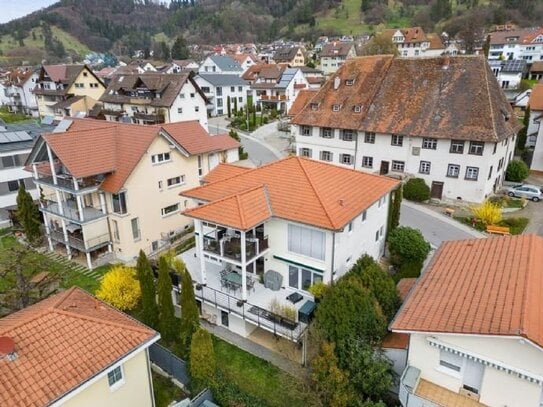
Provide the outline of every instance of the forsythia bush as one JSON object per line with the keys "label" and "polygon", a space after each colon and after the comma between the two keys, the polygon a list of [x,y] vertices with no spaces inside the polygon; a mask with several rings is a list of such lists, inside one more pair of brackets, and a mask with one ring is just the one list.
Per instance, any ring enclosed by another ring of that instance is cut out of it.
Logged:
{"label": "forsythia bush", "polygon": [[495,204],[487,200],[482,204],[471,209],[473,216],[480,220],[486,225],[494,225],[498,223],[502,220],[502,213],[499,204]]}
{"label": "forsythia bush", "polygon": [[131,268],[124,266],[114,266],[109,272],[104,275],[96,295],[99,298],[119,309],[124,310],[132,310],[137,304],[141,295],[141,291],[139,283],[135,276],[135,271]]}

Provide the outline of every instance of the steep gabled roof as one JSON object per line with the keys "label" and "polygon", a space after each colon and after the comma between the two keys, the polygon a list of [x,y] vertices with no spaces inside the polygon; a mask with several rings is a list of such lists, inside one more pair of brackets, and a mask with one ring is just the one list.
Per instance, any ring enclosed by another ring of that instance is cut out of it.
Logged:
{"label": "steep gabled roof", "polygon": [[290,47],[286,46],[288,47],[283,47],[276,50],[274,54],[273,59],[277,62],[290,62],[296,55],[297,54],[300,47],[296,46],[294,47]]}
{"label": "steep gabled roof", "polygon": [[539,83],[535,85],[534,85],[531,92],[529,102],[530,109],[533,111],[535,110],[539,111],[543,110],[543,83]]}
{"label": "steep gabled roof", "polygon": [[430,265],[418,282],[391,325],[392,331],[511,336],[525,337],[543,348],[543,274],[541,268],[543,261],[543,238],[535,235],[519,235],[491,238],[444,242],[434,257]]}
{"label": "steep gabled roof", "polygon": [[289,117],[293,117],[302,111],[302,109],[306,107],[310,100],[318,93],[318,89],[304,89],[299,92],[288,113]]}
{"label": "steep gabled roof", "polygon": [[119,311],[100,301],[79,288],[72,288],[8,316],[0,320],[0,336],[7,336],[14,340],[17,357],[14,361],[0,360],[0,406],[41,406],[48,405],[74,390],[141,346],[149,345],[160,337],[158,333]]}
{"label": "steep gabled roof", "polygon": [[[422,58],[394,58],[390,56],[372,56],[349,59],[340,68],[292,121],[296,124],[324,127],[343,128],[389,134],[497,142],[514,134],[520,128],[511,108],[483,56],[465,56]],[[340,111],[334,112],[332,107],[336,104],[341,105]],[[361,113],[353,112],[356,105],[361,107]],[[346,84],[346,80],[355,80],[351,87]]]}
{"label": "steep gabled roof", "polygon": [[350,42],[338,42],[334,41],[326,44],[321,52],[320,57],[346,57],[349,53],[354,47],[354,43]]}
{"label": "steep gabled roof", "polygon": [[395,33],[399,31],[403,34],[404,38],[404,43],[416,43],[423,42],[428,40],[424,31],[421,27],[409,27],[411,28],[395,29],[389,29],[383,30],[382,35],[388,38],[392,39]]}
{"label": "steep gabled roof", "polygon": [[243,69],[239,63],[229,56],[217,55],[212,55],[208,57],[218,66],[221,71],[237,71],[241,73]]}
{"label": "steep gabled roof", "polygon": [[220,178],[203,186],[184,191],[180,195],[203,201],[207,204],[186,212],[186,215],[215,222],[221,224],[221,217],[232,227],[243,229],[251,222],[243,221],[231,214],[234,197],[240,198],[244,202],[255,202],[260,217],[251,214],[260,220],[269,215],[264,211],[263,196],[267,197],[268,205],[274,217],[280,218],[331,230],[340,230],[349,222],[395,187],[399,182],[388,178],[356,171],[329,164],[300,157],[288,157],[254,169],[240,171],[228,178],[216,177]]}
{"label": "steep gabled roof", "polygon": [[250,170],[250,168],[243,167],[226,163],[221,163],[212,170],[203,178],[203,182],[206,184],[226,179],[235,176]]}

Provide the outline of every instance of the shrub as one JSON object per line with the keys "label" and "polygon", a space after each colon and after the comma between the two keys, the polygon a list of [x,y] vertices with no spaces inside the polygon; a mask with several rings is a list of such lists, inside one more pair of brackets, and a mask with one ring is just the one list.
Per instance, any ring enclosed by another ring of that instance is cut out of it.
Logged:
{"label": "shrub", "polygon": [[408,227],[401,226],[391,232],[388,240],[392,263],[396,265],[400,265],[405,262],[418,262],[423,263],[429,253],[431,248],[429,243],[424,238],[419,230]]}
{"label": "shrub", "polygon": [[405,184],[403,188],[403,197],[408,200],[419,202],[425,201],[430,199],[430,189],[422,178],[410,178]]}
{"label": "shrub", "polygon": [[514,182],[521,182],[528,177],[529,173],[529,169],[527,165],[524,161],[518,160],[512,160],[509,164],[506,171],[506,180]]}
{"label": "shrub", "polygon": [[296,308],[290,305],[286,305],[282,304],[275,298],[270,302],[270,308],[271,312],[289,320],[294,321],[296,320],[297,313]]}
{"label": "shrub", "polygon": [[419,278],[423,265],[421,262],[404,262],[400,265],[398,273],[393,275],[393,278],[396,283],[400,281],[401,279],[406,278]]}
{"label": "shrub", "polygon": [[327,287],[322,281],[320,281],[310,286],[308,290],[315,298],[316,301],[320,300],[323,296]]}
{"label": "shrub", "polygon": [[495,204],[488,200],[487,200],[480,205],[472,208],[471,209],[473,216],[479,220],[486,225],[496,225],[501,221],[502,217],[502,212],[499,204]]}
{"label": "shrub", "polygon": [[131,310],[136,306],[141,296],[141,292],[139,282],[135,277],[135,273],[134,269],[124,266],[114,266],[111,270],[104,275],[99,288],[96,294],[97,297],[122,310]]}
{"label": "shrub", "polygon": [[500,226],[506,226],[510,228],[510,233],[513,235],[517,235],[522,233],[528,224],[529,223],[529,219],[524,217],[516,217],[514,218],[509,218],[505,219],[500,222]]}

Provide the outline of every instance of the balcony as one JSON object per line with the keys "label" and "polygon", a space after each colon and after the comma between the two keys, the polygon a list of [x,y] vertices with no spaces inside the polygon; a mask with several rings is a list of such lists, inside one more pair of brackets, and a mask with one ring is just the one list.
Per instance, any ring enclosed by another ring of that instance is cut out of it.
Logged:
{"label": "balcony", "polygon": [[99,219],[106,216],[102,211],[91,206],[83,207],[83,215],[81,220],[80,215],[80,211],[79,211],[75,200],[69,200],[62,202],[62,212],[58,202],[54,200],[54,196],[48,196],[50,197],[45,197],[40,200],[40,208],[42,211],[62,217],[76,224],[81,224]]}
{"label": "balcony", "polygon": [[[241,260],[241,238],[236,236],[226,236],[218,240],[205,236],[204,237],[204,251],[213,254],[240,262]],[[261,237],[251,236],[246,236],[246,262],[261,254],[268,249],[268,236],[259,236]]]}
{"label": "balcony", "polygon": [[[73,234],[68,232],[68,240],[67,242],[69,246],[78,250],[82,252],[90,252],[98,249],[107,245],[111,243],[111,239],[109,233],[108,233],[88,239],[85,239],[81,233]],[[49,234],[50,238],[60,243],[66,243],[63,232],[62,230],[51,230]]]}
{"label": "balcony", "polygon": [[287,95],[260,95],[259,97],[261,101],[284,101],[288,100],[288,99]]}
{"label": "balcony", "polygon": [[39,174],[38,179],[34,179],[35,184],[42,184],[49,187],[66,191],[72,193],[87,193],[97,191],[102,181],[101,177],[87,177],[76,181],[77,183],[78,189],[76,189],[74,184],[74,180],[71,176],[67,176],[57,175],[57,184],[55,184],[52,175],[43,175]]}

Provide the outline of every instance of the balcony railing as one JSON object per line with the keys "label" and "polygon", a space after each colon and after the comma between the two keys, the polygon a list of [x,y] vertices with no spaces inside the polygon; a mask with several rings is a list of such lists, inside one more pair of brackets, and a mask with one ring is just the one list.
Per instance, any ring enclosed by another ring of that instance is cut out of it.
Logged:
{"label": "balcony railing", "polygon": [[261,95],[260,98],[261,100],[266,101],[285,101],[288,99],[286,95]]}
{"label": "balcony railing", "polygon": [[245,320],[259,327],[275,334],[286,338],[292,341],[298,342],[305,331],[307,324],[290,320],[265,309],[241,300],[228,294],[207,286],[201,286],[197,284],[195,290],[195,296],[201,300],[213,305],[214,307],[224,309],[241,317]]}
{"label": "balcony railing", "polygon": [[96,177],[87,177],[77,181],[78,189],[76,190],[73,179],[72,177],[66,177],[57,175],[57,184],[54,183],[54,178],[50,175],[39,175],[37,180],[34,181],[37,183],[41,183],[54,188],[58,188],[69,191],[72,193],[83,192],[89,192],[89,190],[97,189],[101,183],[100,179]]}
{"label": "balcony railing", "polygon": [[[111,239],[109,233],[108,233],[88,239],[84,239],[72,235],[68,232],[68,240],[67,242],[69,246],[75,248],[80,251],[85,252],[89,252],[95,250],[99,248],[107,245],[111,243]],[[54,240],[61,243],[66,243],[63,232],[62,230],[50,230],[49,236]]]}
{"label": "balcony railing", "polygon": [[[218,240],[204,236],[204,251],[218,255],[238,261],[241,261],[241,238],[237,237],[231,237],[227,236],[219,240]],[[263,237],[246,237],[246,260],[248,261],[268,249],[268,236]]]}
{"label": "balcony railing", "polygon": [[40,210],[57,215],[65,218],[76,224],[80,224],[98,219],[106,216],[107,215],[100,210],[91,206],[83,206],[83,219],[80,218],[80,212],[78,209],[77,204],[74,200],[62,201],[62,212],[58,202],[56,201],[54,196],[48,196],[50,197],[45,197],[40,200]]}

